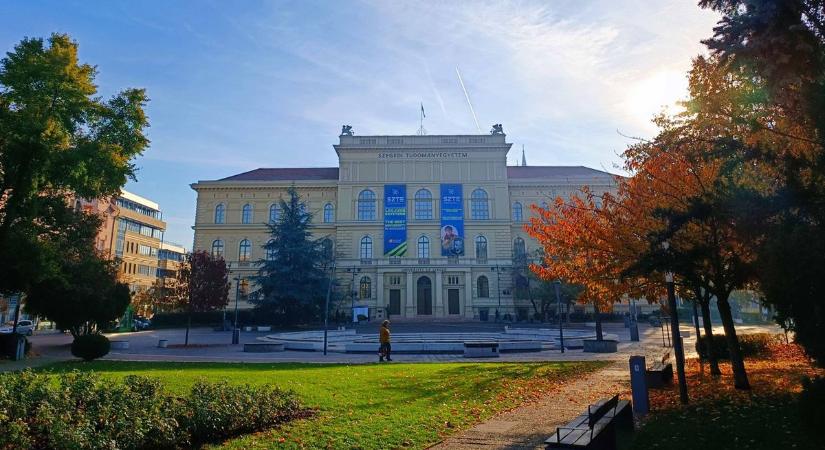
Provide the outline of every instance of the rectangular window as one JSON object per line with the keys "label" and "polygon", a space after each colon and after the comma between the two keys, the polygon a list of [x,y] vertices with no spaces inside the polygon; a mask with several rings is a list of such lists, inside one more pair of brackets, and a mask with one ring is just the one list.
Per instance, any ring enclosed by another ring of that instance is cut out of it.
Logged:
{"label": "rectangular window", "polygon": [[459,276],[455,275],[449,275],[447,278],[447,284],[454,285],[460,284],[459,283]]}
{"label": "rectangular window", "polygon": [[142,255],[151,256],[156,256],[159,254],[158,253],[157,249],[146,245],[140,244],[138,247],[138,253]]}

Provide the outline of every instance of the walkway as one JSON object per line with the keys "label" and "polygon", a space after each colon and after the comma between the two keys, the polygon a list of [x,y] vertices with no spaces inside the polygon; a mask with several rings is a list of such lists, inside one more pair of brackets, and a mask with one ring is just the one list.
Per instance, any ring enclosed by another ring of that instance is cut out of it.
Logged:
{"label": "walkway", "polygon": [[544,449],[543,443],[554,431],[557,426],[561,426],[584,411],[591,404],[602,398],[618,394],[629,397],[629,369],[626,362],[615,361],[605,368],[586,377],[565,384],[555,393],[549,395],[536,402],[525,405],[492,418],[474,427],[431,447],[432,450],[477,449]]}

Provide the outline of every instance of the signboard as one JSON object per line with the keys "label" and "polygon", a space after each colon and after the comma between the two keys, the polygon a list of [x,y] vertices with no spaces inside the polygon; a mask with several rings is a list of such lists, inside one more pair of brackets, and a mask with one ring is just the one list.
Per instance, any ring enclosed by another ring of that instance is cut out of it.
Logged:
{"label": "signboard", "polygon": [[407,213],[406,200],[406,185],[384,185],[384,256],[393,257],[405,256],[407,248],[407,238],[406,217]]}
{"label": "signboard", "polygon": [[462,185],[458,184],[441,184],[440,188],[441,200],[441,226],[440,230],[441,256],[464,256],[464,234]]}

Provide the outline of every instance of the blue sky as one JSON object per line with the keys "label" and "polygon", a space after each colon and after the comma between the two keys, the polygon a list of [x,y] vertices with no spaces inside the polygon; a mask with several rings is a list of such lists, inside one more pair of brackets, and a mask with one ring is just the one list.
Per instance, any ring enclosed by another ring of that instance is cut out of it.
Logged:
{"label": "blue sky", "polygon": [[640,0],[532,2],[414,2],[392,1],[337,2],[109,1],[24,1],[0,3],[0,47],[7,52],[23,37],[44,37],[55,31],[68,33],[79,42],[81,60],[98,66],[100,94],[108,96],[125,87],[144,87],[148,90],[151,146],[138,161],[138,182],[130,182],[126,189],[159,202],[168,223],[167,239],[191,246],[196,194],[188,186],[197,180],[214,179],[259,167],[336,166],[334,145],[342,124],[351,124],[357,134],[413,134],[418,127],[419,103],[423,102],[427,116],[424,125],[429,134],[476,133],[476,128],[456,76],[458,65],[471,98],[483,133],[500,122],[514,146],[509,159],[514,163],[524,144],[529,165],[581,165],[613,171],[630,140],[620,135],[651,136],[655,131],[648,119],[684,95],[690,59],[704,50],[698,40],[709,37],[717,17],[687,1]]}

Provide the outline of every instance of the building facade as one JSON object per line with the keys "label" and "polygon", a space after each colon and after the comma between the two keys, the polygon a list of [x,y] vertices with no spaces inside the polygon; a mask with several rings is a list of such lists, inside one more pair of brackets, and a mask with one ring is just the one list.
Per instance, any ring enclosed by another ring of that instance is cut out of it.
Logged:
{"label": "building facade", "polygon": [[166,225],[162,218],[161,210],[157,203],[122,189],[120,194],[110,199],[76,200],[76,207],[100,216],[103,222],[95,244],[98,251],[109,257],[118,259],[120,263],[118,273],[120,281],[128,284],[133,293],[155,285],[161,261],[159,257]]}
{"label": "building facade", "polygon": [[[279,219],[279,200],[285,196],[287,188],[294,185],[313,216],[313,236],[328,240],[335,250],[337,278],[344,291],[344,310],[352,306],[365,307],[371,318],[393,317],[432,319],[484,320],[497,314],[525,317],[531,310],[529,300],[514,298],[513,266],[520,256],[529,254],[538,246],[522,229],[532,215],[531,205],[545,206],[558,196],[566,197],[587,185],[596,193],[615,190],[614,175],[585,167],[507,166],[507,156],[511,146],[499,127],[489,135],[356,136],[346,127],[334,148],[340,164],[333,168],[263,168],[217,180],[199,181],[191,185],[197,194],[194,248],[225,257],[233,279],[240,276],[242,289],[257,270],[257,262],[265,257],[263,246],[269,239],[266,222]],[[234,301],[234,285],[229,298]]]}

